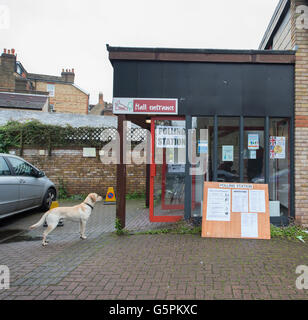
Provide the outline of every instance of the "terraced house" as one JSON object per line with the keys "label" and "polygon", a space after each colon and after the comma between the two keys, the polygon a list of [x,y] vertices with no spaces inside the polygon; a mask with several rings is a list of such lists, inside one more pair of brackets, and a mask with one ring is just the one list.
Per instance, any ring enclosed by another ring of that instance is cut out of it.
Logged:
{"label": "terraced house", "polygon": [[88,114],[89,98],[89,94],[79,87],[74,83],[75,77],[75,73],[74,69],[70,69],[62,70],[61,76],[57,76],[29,73],[25,68],[20,61],[17,61],[17,57],[14,49],[9,50],[5,49],[0,58],[0,109],[6,109],[29,110],[37,111],[82,114]]}

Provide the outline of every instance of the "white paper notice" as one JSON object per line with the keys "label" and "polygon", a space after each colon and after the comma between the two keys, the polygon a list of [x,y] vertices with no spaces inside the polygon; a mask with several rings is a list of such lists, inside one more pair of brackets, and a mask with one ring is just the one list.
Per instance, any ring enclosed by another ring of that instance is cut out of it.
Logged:
{"label": "white paper notice", "polygon": [[258,214],[256,213],[242,213],[241,216],[241,236],[245,238],[258,238]]}
{"label": "white paper notice", "polygon": [[248,212],[248,190],[232,190],[232,212]]}
{"label": "white paper notice", "polygon": [[252,212],[256,212],[265,213],[265,194],[264,190],[249,190],[249,211]]}
{"label": "white paper notice", "polygon": [[230,190],[220,189],[210,189],[209,187],[208,191],[207,204],[207,220],[210,221],[230,221],[230,202],[231,194]]}

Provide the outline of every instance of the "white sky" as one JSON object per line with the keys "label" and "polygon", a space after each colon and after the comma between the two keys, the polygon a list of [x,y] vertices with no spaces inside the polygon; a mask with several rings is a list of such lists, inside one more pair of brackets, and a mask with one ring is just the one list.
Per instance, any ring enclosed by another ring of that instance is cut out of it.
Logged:
{"label": "white sky", "polygon": [[99,91],[103,92],[105,101],[111,102],[112,98],[113,76],[113,70],[108,58],[106,44],[113,46],[145,47],[195,48],[257,49],[277,4],[279,0],[188,0],[50,0],[0,0],[0,5],[5,5],[9,7],[10,15],[10,27],[6,30],[0,30],[0,51],[4,48],[15,48],[19,60],[30,73],[38,73],[60,76],[62,68],[75,68],[75,83],[86,91],[90,93],[90,103],[97,104]]}

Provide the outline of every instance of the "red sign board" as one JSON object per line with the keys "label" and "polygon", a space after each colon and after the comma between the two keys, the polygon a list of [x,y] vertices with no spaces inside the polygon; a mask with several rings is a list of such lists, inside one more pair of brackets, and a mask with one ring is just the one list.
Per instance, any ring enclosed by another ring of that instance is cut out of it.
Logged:
{"label": "red sign board", "polygon": [[153,114],[178,115],[178,99],[159,99],[153,98],[155,99],[135,98],[113,98],[113,114]]}
{"label": "red sign board", "polygon": [[178,111],[177,110],[177,104],[175,100],[134,100],[134,113],[144,112],[147,113],[166,113],[173,114]]}

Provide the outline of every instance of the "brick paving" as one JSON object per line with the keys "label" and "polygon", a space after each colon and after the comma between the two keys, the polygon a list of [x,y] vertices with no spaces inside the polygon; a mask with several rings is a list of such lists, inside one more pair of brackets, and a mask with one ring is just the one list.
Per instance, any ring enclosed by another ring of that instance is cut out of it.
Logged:
{"label": "brick paving", "polygon": [[[29,237],[28,241],[5,242],[0,243],[0,265],[8,265],[11,273],[10,290],[0,290],[0,300],[63,300],[67,299],[82,300],[144,300],[148,299],[179,300],[191,299],[196,300],[229,299],[253,300],[258,299],[308,299],[308,290],[298,290],[294,284],[298,276],[295,272],[297,265],[308,265],[308,244],[294,241],[275,239],[269,241],[257,240],[222,239],[204,239],[197,235],[162,234],[158,235],[131,235],[119,237],[112,233],[114,229],[115,207],[101,204],[95,208],[89,222],[87,230],[88,239],[84,241],[79,240],[78,224],[66,222],[64,228],[58,228],[51,234],[49,247],[41,247],[42,228],[24,234]],[[131,230],[146,230],[165,226],[165,224],[149,224],[147,211],[141,201],[128,201],[127,227]],[[41,214],[34,212],[0,228],[24,229],[38,220]]]}

